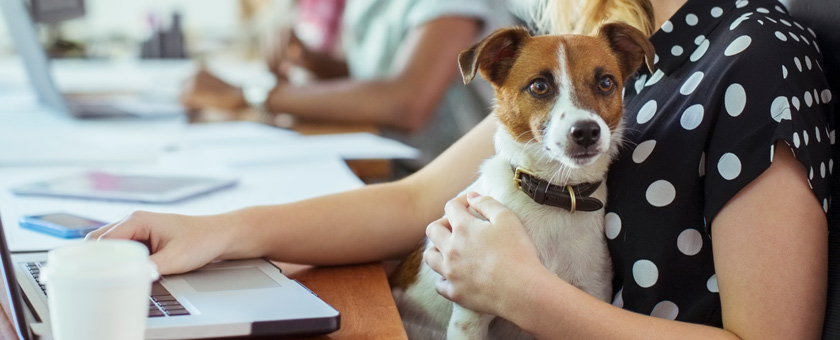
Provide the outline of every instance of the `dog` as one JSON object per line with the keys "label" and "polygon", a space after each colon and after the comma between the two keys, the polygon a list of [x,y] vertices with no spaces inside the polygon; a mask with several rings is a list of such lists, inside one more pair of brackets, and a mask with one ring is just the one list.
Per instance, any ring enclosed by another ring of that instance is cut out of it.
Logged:
{"label": "dog", "polygon": [[[537,248],[543,265],[569,283],[608,303],[612,294],[612,267],[605,240],[603,207],[607,191],[605,181],[607,171],[621,144],[623,107],[622,92],[624,82],[644,64],[653,70],[654,48],[644,34],[625,23],[608,23],[600,26],[595,35],[554,35],[532,36],[526,28],[517,27],[500,29],[459,54],[459,63],[465,84],[471,82],[478,71],[495,89],[494,113],[498,118],[499,126],[494,136],[496,154],[481,165],[479,178],[467,189],[493,197],[518,215]],[[450,302],[435,292],[434,285],[441,277],[422,262],[422,253],[431,245],[426,241],[391,274],[392,291],[410,339],[441,339],[445,330],[447,339],[531,339],[530,335],[505,320],[471,311]]]}

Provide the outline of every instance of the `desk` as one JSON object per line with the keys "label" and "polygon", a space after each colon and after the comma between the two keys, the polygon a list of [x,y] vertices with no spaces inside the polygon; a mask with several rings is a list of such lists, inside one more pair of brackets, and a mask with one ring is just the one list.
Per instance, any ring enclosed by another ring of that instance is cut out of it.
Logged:
{"label": "desk", "polygon": [[[298,280],[317,294],[325,301],[341,312],[341,327],[339,331],[321,337],[287,338],[282,339],[337,340],[345,339],[396,340],[407,339],[387,283],[385,272],[381,264],[370,264],[334,267],[316,267],[288,264],[278,264],[287,276]],[[8,305],[5,294],[2,294],[2,306],[3,312],[0,318],[0,339],[17,339],[8,314]]]}

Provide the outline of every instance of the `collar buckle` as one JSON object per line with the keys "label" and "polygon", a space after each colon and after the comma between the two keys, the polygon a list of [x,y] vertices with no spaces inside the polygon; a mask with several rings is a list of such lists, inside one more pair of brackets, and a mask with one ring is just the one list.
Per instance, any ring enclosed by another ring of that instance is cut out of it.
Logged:
{"label": "collar buckle", "polygon": [[516,187],[521,190],[522,190],[521,184],[522,180],[521,178],[521,174],[525,174],[530,176],[530,177],[534,178],[534,174],[529,171],[517,166],[514,171],[514,175],[513,179]]}

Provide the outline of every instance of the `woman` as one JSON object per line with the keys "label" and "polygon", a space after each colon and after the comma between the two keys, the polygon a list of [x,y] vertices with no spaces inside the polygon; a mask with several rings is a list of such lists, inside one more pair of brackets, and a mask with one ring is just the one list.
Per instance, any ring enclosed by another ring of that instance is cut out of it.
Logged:
{"label": "woman", "polygon": [[[220,215],[195,217],[140,213],[95,232],[91,237],[149,239],[162,273],[191,270],[211,260],[263,256],[284,261],[326,265],[398,258],[411,250],[423,236],[424,227],[435,247],[423,256],[430,266],[447,278],[436,286],[442,295],[470,309],[502,316],[542,339],[583,338],[662,339],[816,339],[820,335],[825,304],[827,179],[834,168],[829,152],[834,133],[833,122],[827,121],[833,99],[822,75],[820,53],[812,33],[788,17],[783,7],[771,0],[652,0],[648,1],[599,1],[574,13],[574,4],[549,3],[541,13],[552,18],[572,17],[569,27],[586,31],[589,23],[604,19],[620,19],[631,13],[647,13],[638,28],[660,27],[650,38],[658,50],[655,74],[643,70],[625,87],[627,142],[610,173],[606,233],[615,269],[615,299],[612,305],[594,299],[543,268],[517,217],[491,198],[467,194],[448,201],[440,219],[442,205],[472,181],[479,162],[493,153],[491,136],[496,124],[492,115],[420,172],[400,181],[281,206],[250,208]],[[476,218],[466,210],[470,206],[487,219]],[[549,20],[543,27],[565,21]]]}

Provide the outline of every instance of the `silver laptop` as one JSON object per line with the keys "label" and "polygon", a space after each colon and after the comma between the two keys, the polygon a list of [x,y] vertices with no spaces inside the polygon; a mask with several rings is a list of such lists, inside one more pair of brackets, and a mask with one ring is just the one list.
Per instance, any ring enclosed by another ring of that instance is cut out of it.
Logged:
{"label": "silver laptop", "polygon": [[[284,276],[277,267],[262,259],[247,260],[215,262],[190,273],[165,276],[153,284],[149,305],[150,311],[145,335],[147,339],[180,339],[239,336],[288,335],[310,335],[331,333],[340,327],[340,313],[299,283]],[[0,221],[0,263],[9,303],[9,314],[21,340],[31,340],[39,336],[51,334],[47,300],[44,285],[39,283],[40,267],[45,264],[47,252],[10,253]]]}
{"label": "silver laptop", "polygon": [[141,97],[125,96],[117,98],[93,99],[65,98],[58,90],[53,80],[47,56],[37,37],[33,21],[25,4],[25,0],[1,0],[0,4],[8,29],[13,39],[17,52],[25,67],[30,81],[40,102],[44,105],[58,112],[70,114],[78,118],[162,118],[179,117],[185,115],[185,109],[175,100],[166,100]]}

